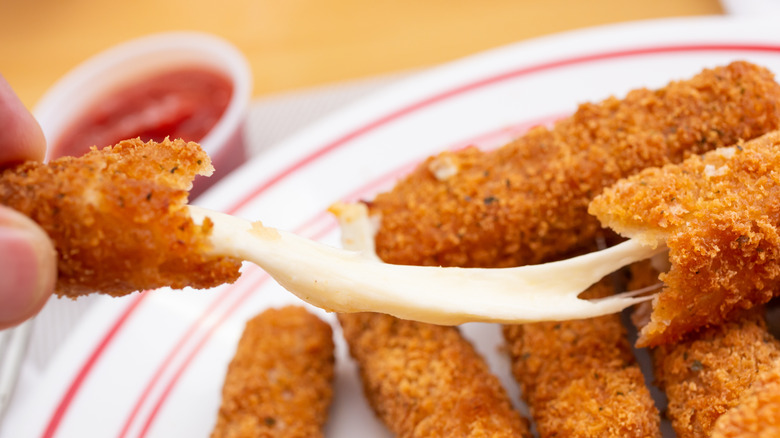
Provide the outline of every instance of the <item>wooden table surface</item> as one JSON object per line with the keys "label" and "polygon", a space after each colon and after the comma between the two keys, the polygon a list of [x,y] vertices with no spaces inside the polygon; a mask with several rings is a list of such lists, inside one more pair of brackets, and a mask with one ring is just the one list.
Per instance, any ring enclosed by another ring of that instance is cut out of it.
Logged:
{"label": "wooden table surface", "polygon": [[233,42],[248,58],[254,74],[254,95],[258,97],[281,92],[422,68],[509,43],[557,32],[610,23],[667,17],[718,14],[724,13],[718,0],[474,0],[338,0],[324,1],[302,0],[137,0],[133,1],[69,0],[5,0],[0,9],[0,71],[30,108],[57,79],[86,58],[120,42],[151,33],[174,30],[195,30],[213,33]]}

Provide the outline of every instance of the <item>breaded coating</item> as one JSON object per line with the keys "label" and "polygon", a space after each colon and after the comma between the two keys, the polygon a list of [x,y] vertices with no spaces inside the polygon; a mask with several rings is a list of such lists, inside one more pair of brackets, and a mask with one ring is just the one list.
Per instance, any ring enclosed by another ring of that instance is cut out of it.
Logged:
{"label": "breaded coating", "polygon": [[47,163],[29,162],[0,172],[0,204],[13,208],[30,217],[46,231],[53,241],[58,254],[58,275],[56,290],[57,295],[72,297],[97,292],[118,296],[132,292],[165,286],[205,288],[233,281],[239,276],[240,261],[232,258],[208,255],[210,222],[206,221],[202,226],[194,224],[186,207],[188,191],[196,174],[209,175],[213,170],[208,157],[198,144],[184,142],[180,140],[144,143],[135,138],[101,150],[94,149],[80,158],[64,157]]}
{"label": "breaded coating", "polygon": [[780,127],[780,87],[766,69],[742,61],[727,66],[705,70],[691,79],[672,83],[656,91],[641,89],[630,92],[624,99],[611,98],[599,103],[581,105],[573,115],[556,123],[552,129],[538,127],[496,151],[482,152],[473,147],[429,158],[390,192],[379,195],[371,205],[371,213],[381,215],[381,228],[376,237],[378,256],[391,263],[472,267],[500,267],[539,263],[591,244],[601,225],[587,211],[589,201],[605,187],[644,168],[682,161],[686,156],[733,144],[740,139],[750,139]]}
{"label": "breaded coating", "polygon": [[[386,262],[399,264],[474,267],[504,267],[544,262],[590,246],[601,226],[587,211],[589,201],[607,185],[649,166],[681,161],[684,157],[733,143],[740,138],[752,138],[780,127],[780,87],[766,69],[742,62],[737,62],[728,66],[705,71],[690,80],[672,83],[659,91],[635,90],[622,100],[611,98],[597,104],[582,104],[574,115],[555,124],[551,130],[540,126],[513,142],[495,151],[483,152],[472,147],[456,152],[446,152],[428,159],[391,191],[377,196],[369,205],[371,213],[382,218],[375,242],[378,256]],[[366,382],[368,395],[381,417],[398,430],[403,414],[386,415],[384,404],[403,403],[392,399],[392,391],[384,396],[374,394],[381,388],[379,377]],[[407,357],[389,341],[374,336],[365,348],[396,351],[398,367],[417,360],[414,351]],[[642,391],[641,387],[629,386],[629,390]],[[406,343],[423,341],[412,338]]]}
{"label": "breaded coating", "polygon": [[[644,377],[633,355],[620,315],[609,315],[597,318],[559,322],[548,322],[504,326],[504,334],[512,360],[512,371],[521,388],[522,395],[530,409],[540,437],[661,437],[659,412],[644,382]],[[611,281],[605,279],[591,287],[582,297],[597,298],[612,295],[613,289]]]}
{"label": "breaded coating", "polygon": [[526,420],[514,410],[503,387],[470,343],[461,336],[457,328],[426,324],[398,319],[384,314],[369,313],[339,314],[339,319],[351,353],[358,363],[367,399],[380,419],[399,437],[531,437]]}
{"label": "breaded coating", "polygon": [[780,147],[780,130],[746,143],[689,158],[680,164],[648,169],[609,188],[592,202],[590,211],[606,225],[624,235],[650,241],[665,241],[669,249],[670,271],[660,276],[666,286],[654,300],[650,322],[642,328],[638,345],[647,346],[677,340],[684,334],[699,327],[721,323],[732,313],[768,302],[775,293],[780,293]]}
{"label": "breaded coating", "polygon": [[[780,344],[767,330],[762,309],[758,307],[744,312],[733,320],[688,335],[678,343],[662,345],[651,350],[657,386],[666,392],[668,400],[667,415],[670,419],[678,438],[700,438],[709,437],[718,418],[739,403],[743,394],[759,377],[761,373],[772,368],[780,356]],[[657,281],[657,273],[646,260],[632,266],[631,288],[637,288]]]}
{"label": "breaded coating", "polygon": [[780,344],[767,332],[762,313],[757,309],[746,316],[693,334],[680,343],[658,346],[653,353],[655,374],[658,385],[665,390],[669,401],[667,413],[679,438],[709,436],[716,419],[730,408],[736,405],[745,389],[749,387],[762,371],[766,370],[780,355]]}
{"label": "breaded coating", "polygon": [[744,395],[739,404],[722,415],[716,422],[711,438],[773,438],[780,437],[780,362],[775,362],[774,366],[760,376],[748,393]]}
{"label": "breaded coating", "polygon": [[226,375],[222,395],[222,402],[215,427],[211,434],[211,438],[242,438],[257,437],[314,438],[323,436],[323,427],[326,422],[333,392],[332,385],[334,374],[334,345],[331,326],[300,306],[288,306],[280,309],[269,309],[248,321]]}

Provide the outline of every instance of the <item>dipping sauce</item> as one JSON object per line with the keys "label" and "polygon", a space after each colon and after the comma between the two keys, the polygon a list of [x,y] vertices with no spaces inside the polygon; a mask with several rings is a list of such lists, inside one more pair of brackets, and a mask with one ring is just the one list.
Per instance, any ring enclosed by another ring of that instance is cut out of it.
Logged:
{"label": "dipping sauce", "polygon": [[200,67],[190,67],[165,72],[147,77],[108,94],[93,105],[64,132],[54,145],[51,153],[53,158],[64,156],[80,156],[87,152],[92,145],[101,148],[113,145],[122,140],[139,137],[144,141],[153,140],[159,142],[166,137],[183,139],[187,141],[200,141],[217,122],[229,104],[233,90],[232,84],[225,75]]}

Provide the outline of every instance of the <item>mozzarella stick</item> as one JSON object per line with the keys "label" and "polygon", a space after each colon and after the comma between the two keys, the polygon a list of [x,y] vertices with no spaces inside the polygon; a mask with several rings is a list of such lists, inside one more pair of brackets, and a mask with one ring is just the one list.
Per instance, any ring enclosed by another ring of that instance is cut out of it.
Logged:
{"label": "mozzarella stick", "polygon": [[743,396],[738,405],[730,409],[717,420],[713,429],[712,438],[772,438],[780,436],[780,361],[776,361],[773,367],[762,375],[753,385],[748,393]]}
{"label": "mozzarella stick", "polygon": [[[771,368],[780,357],[780,344],[767,330],[762,308],[754,308],[737,317],[718,326],[709,327],[688,335],[678,343],[665,344],[652,349],[652,355],[657,386],[666,392],[668,400],[667,414],[679,438],[700,438],[709,437],[718,418],[738,404],[745,390],[753,384],[763,372]],[[648,261],[632,265],[630,287],[637,288],[657,282],[658,274]],[[640,327],[647,315],[638,313],[636,320]]]}
{"label": "mozzarella stick", "polygon": [[780,87],[769,70],[744,62],[736,62],[727,66],[705,70],[689,80],[673,82],[658,90],[639,89],[631,92],[623,99],[611,98],[599,103],[581,105],[573,115],[558,122],[550,129],[539,127],[497,150],[484,152],[472,147],[454,152],[444,152],[427,160],[389,192],[377,196],[371,205],[372,213],[381,217],[381,227],[376,237],[377,254],[387,262],[426,265],[494,267],[515,266],[549,261],[576,249],[589,246],[601,227],[598,221],[588,214],[588,202],[607,186],[646,167],[681,161],[688,156],[756,137],[780,127]]}
{"label": "mozzarella stick", "polygon": [[0,172],[0,204],[16,209],[36,221],[52,239],[58,255],[58,275],[55,293],[72,298],[97,291],[115,296],[164,286],[205,288],[236,280],[239,274],[240,260],[209,253],[211,222],[206,220],[200,226],[194,223],[186,207],[188,192],[196,175],[210,175],[213,170],[209,158],[198,144],[184,142],[180,140],[144,143],[137,139],[124,141],[113,147],[92,151],[80,158],[64,157],[46,164],[30,162]]}
{"label": "mozzarella stick", "polygon": [[376,413],[392,432],[401,437],[531,437],[526,420],[514,409],[498,378],[491,373],[483,359],[461,335],[457,328],[433,325],[404,320],[377,313],[339,314],[344,335],[352,355],[358,363],[366,397]]}
{"label": "mozzarella stick", "polygon": [[[594,318],[560,322],[546,322],[505,326],[504,333],[512,361],[512,371],[521,388],[522,395],[529,407],[540,437],[660,437],[660,420],[658,411],[644,381],[644,377],[636,362],[619,314]],[[614,289],[610,280],[605,278],[583,294],[589,298],[598,298],[611,295]]]}
{"label": "mozzarella stick", "polygon": [[655,299],[649,322],[641,329],[638,346],[649,346],[678,340],[686,333],[703,326],[720,324],[735,312],[768,302],[780,289],[780,169],[780,131],[775,131],[753,140],[686,159],[683,163],[645,170],[610,187],[592,202],[591,210],[605,225],[626,236],[651,245],[665,244],[669,249],[670,270],[662,275],[665,287]]}
{"label": "mozzarella stick", "polygon": [[279,309],[268,309],[248,322],[240,340],[235,354],[228,368],[223,387],[222,402],[211,438],[271,437],[308,438],[322,437],[332,396],[332,382],[334,374],[334,346],[331,327],[302,307],[289,306]]}
{"label": "mozzarella stick", "polygon": [[[387,263],[473,267],[500,267],[539,263],[590,245],[601,226],[587,214],[587,204],[604,186],[648,166],[681,161],[684,156],[729,144],[740,138],[752,138],[780,126],[780,88],[767,70],[745,63],[735,63],[725,67],[705,71],[690,80],[673,83],[658,91],[636,90],[622,100],[611,98],[599,104],[583,104],[574,115],[556,124],[552,129],[536,128],[516,141],[493,152],[484,152],[471,148],[456,152],[446,152],[427,160],[390,192],[379,195],[370,205],[371,213],[382,219],[375,241],[378,256]],[[385,405],[405,407],[388,394],[382,395],[381,373],[375,378],[367,369],[385,369],[371,362],[367,367],[365,351],[387,349],[397,354],[395,369],[403,371],[404,365],[417,360],[417,349],[407,352],[405,346],[397,347],[394,341],[371,336],[370,341],[352,352],[362,367],[367,395],[377,411],[395,432],[400,430],[407,409],[389,409]],[[339,320],[349,322],[359,330],[362,323],[354,316],[342,315]],[[423,342],[419,337],[412,336],[406,343]],[[429,348],[434,353],[443,348]]]}

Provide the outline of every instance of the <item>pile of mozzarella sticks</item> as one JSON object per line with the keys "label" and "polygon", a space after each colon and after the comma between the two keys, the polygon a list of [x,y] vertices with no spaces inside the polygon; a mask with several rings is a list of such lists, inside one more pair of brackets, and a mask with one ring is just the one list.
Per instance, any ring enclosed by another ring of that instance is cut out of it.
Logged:
{"label": "pile of mozzarella sticks", "polygon": [[[367,400],[390,431],[401,437],[508,436],[573,437],[660,437],[660,414],[647,386],[657,384],[669,400],[665,411],[678,437],[779,436],[780,432],[780,343],[768,332],[763,307],[780,290],[779,237],[780,213],[780,135],[771,133],[780,128],[780,87],[769,70],[746,62],[733,62],[656,90],[636,89],[623,98],[582,105],[574,114],[549,128],[539,127],[497,150],[482,151],[472,147],[431,157],[388,192],[367,203],[372,214],[382,218],[375,241],[377,254],[385,262],[397,264],[473,267],[504,267],[543,263],[594,250],[599,242],[615,243],[628,236],[669,245],[666,273],[660,263],[641,262],[598,283],[583,294],[591,299],[614,294],[616,285],[636,289],[665,282],[654,300],[634,309],[632,319],[639,334],[638,346],[650,349],[655,380],[648,383],[639,368],[620,314],[590,319],[505,326],[503,330],[512,369],[532,417],[527,419],[514,410],[505,390],[458,328],[430,325],[372,313],[338,314],[345,340],[359,368]],[[250,395],[235,387],[233,364],[225,386],[223,407],[213,436],[251,436],[228,433],[230,420],[255,413],[234,406]],[[284,433],[287,422],[267,421],[260,425],[269,436],[303,436]],[[254,388],[255,394],[276,394],[278,390]],[[321,347],[333,348],[327,335]],[[332,355],[320,355],[323,361],[332,361]],[[449,172],[435,172],[445,164]]]}
{"label": "pile of mozzarella sticks", "polygon": [[[493,268],[529,265],[564,259],[630,238],[669,248],[665,259],[641,262],[601,280],[582,294],[590,300],[657,285],[655,298],[635,308],[631,319],[638,333],[636,347],[649,349],[655,378],[647,382],[639,367],[621,315],[503,326],[507,356],[532,418],[517,413],[503,386],[458,327],[437,326],[375,313],[338,314],[341,331],[359,370],[368,402],[390,431],[401,437],[507,436],[574,437],[660,437],[660,411],[648,387],[656,384],[669,399],[665,411],[678,437],[780,436],[780,343],[768,330],[764,308],[780,290],[780,86],[768,69],[738,60],[655,90],[637,89],[622,97],[581,105],[575,113],[549,127],[538,127],[499,149],[486,151],[471,147],[430,157],[390,190],[365,204],[380,223],[374,242],[377,256],[390,264]],[[167,140],[161,145],[129,140],[78,159],[64,158],[46,164],[28,163],[0,172],[0,202],[34,218],[53,239],[59,255],[57,293],[70,298],[97,291],[117,295],[155,287],[209,287],[237,279],[241,259],[212,253],[213,221],[194,222],[185,203],[193,177],[212,171],[208,158],[196,144]],[[274,436],[321,436],[331,399],[334,358],[332,327],[302,309],[295,307],[264,312],[248,324],[227,374],[213,437]]]}

